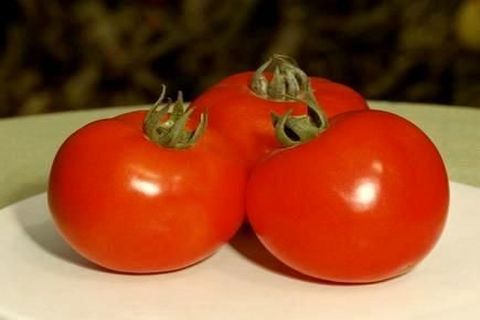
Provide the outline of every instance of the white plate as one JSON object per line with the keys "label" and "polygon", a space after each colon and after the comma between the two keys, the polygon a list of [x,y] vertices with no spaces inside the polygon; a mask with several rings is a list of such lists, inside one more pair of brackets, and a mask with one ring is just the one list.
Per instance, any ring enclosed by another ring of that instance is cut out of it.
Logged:
{"label": "white plate", "polygon": [[0,319],[223,319],[454,319],[480,319],[480,189],[451,182],[451,206],[447,226],[441,239],[431,254],[409,274],[387,281],[368,285],[336,285],[309,281],[297,276],[270,256],[250,234],[242,232],[227,246],[207,260],[192,267],[174,273],[138,276],[111,273],[98,269],[75,254],[56,233],[46,206],[46,195],[42,194],[0,210]]}

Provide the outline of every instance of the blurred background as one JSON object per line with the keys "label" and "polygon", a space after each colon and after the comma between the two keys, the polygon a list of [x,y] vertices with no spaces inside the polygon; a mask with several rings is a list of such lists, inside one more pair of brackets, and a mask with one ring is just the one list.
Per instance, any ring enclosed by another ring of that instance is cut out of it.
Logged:
{"label": "blurred background", "polygon": [[81,0],[5,0],[0,5],[0,117],[101,107],[152,103],[160,93],[161,84],[167,83],[171,97],[181,88],[187,99],[191,99],[223,77],[236,72],[256,69],[272,52],[294,56],[308,74],[326,77],[351,86],[369,99],[422,102],[480,107],[480,0],[400,0],[382,1],[360,0],[343,1],[233,0],[229,1],[197,0],[170,1],[166,0],[121,1]]}

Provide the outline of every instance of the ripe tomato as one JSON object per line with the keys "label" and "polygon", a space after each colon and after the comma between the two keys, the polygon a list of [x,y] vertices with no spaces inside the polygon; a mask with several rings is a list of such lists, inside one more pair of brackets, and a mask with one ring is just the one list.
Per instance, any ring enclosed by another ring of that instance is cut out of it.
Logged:
{"label": "ripe tomato", "polygon": [[[280,146],[275,138],[271,123],[271,112],[283,114],[292,108],[294,114],[304,114],[306,109],[304,105],[289,98],[293,98],[302,100],[307,92],[312,91],[317,101],[322,107],[327,116],[331,117],[347,111],[368,109],[366,101],[354,90],[344,85],[320,78],[308,78],[296,65],[290,58],[276,55],[255,72],[245,72],[233,75],[224,79],[209,89],[192,102],[198,113],[207,111],[209,115],[210,126],[218,130],[238,148],[251,166],[259,159]],[[269,66],[275,68],[273,74],[265,71]]]}
{"label": "ripe tomato", "polygon": [[311,141],[277,151],[253,168],[247,187],[246,204],[249,221],[261,241],[272,254],[294,269],[310,276],[330,281],[353,283],[374,282],[397,276],[411,269],[431,250],[439,237],[446,221],[449,198],[448,180],[445,167],[437,149],[425,134],[410,122],[396,115],[379,111],[360,111],[343,114],[332,119],[328,127]]}
{"label": "ripe tomato", "polygon": [[[192,146],[182,145],[182,138],[192,138],[193,133],[185,130],[176,131],[178,143],[172,147],[165,147],[151,140],[142,129],[146,111],[137,111],[109,119],[93,122],[78,130],[66,140],[59,150],[52,165],[48,191],[49,205],[59,231],[71,246],[84,257],[106,268],[122,272],[143,273],[170,271],[191,265],[209,256],[221,245],[229,240],[242,223],[244,216],[244,192],[246,180],[246,171],[237,154],[216,131],[208,130]],[[166,126],[162,136],[166,137],[173,127]],[[172,116],[162,124],[171,125]],[[178,122],[187,120],[184,115]],[[154,127],[157,133],[163,128]]]}

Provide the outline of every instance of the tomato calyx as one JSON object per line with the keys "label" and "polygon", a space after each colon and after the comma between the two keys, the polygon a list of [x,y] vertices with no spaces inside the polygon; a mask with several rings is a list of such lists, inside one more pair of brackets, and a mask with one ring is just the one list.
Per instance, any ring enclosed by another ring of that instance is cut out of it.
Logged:
{"label": "tomato calyx", "polygon": [[[281,101],[291,101],[293,96],[296,99],[302,99],[308,93],[310,86],[309,79],[305,72],[299,68],[297,62],[292,58],[285,55],[275,54],[256,70],[251,80],[250,88],[255,95],[267,99]],[[271,79],[267,78],[264,73],[270,69],[273,73]]]}
{"label": "tomato calyx", "polygon": [[272,120],[275,130],[276,137],[283,147],[288,147],[304,143],[316,137],[328,127],[328,120],[322,109],[318,104],[313,94],[308,90],[306,97],[303,101],[301,100],[292,98],[304,102],[307,106],[307,113],[304,115],[292,116],[292,109],[291,109],[281,116],[275,113],[272,113]]}
{"label": "tomato calyx", "polygon": [[189,148],[195,144],[197,140],[201,137],[207,126],[207,116],[205,112],[201,114],[198,124],[195,129],[191,130],[187,129],[187,125],[189,118],[193,111],[192,107],[185,106],[182,92],[178,91],[177,101],[173,102],[169,97],[165,103],[164,101],[166,91],[166,87],[162,85],[162,91],[159,98],[148,112],[144,120],[143,130],[146,135],[150,140],[164,147],[179,149]]}

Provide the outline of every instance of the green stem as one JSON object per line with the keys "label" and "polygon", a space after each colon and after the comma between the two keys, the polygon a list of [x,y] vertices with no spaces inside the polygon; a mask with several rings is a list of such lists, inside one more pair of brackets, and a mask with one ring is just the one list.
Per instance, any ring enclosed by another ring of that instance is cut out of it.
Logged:
{"label": "green stem", "polygon": [[189,118],[194,110],[186,106],[183,101],[183,95],[179,90],[177,100],[174,102],[169,98],[165,104],[164,100],[166,92],[166,87],[162,85],[162,91],[160,97],[154,104],[147,114],[144,120],[144,132],[150,140],[164,147],[169,148],[181,149],[193,146],[202,135],[206,128],[207,124],[207,115],[202,113],[197,127],[193,130],[188,130],[187,125]]}
{"label": "green stem", "polygon": [[[313,94],[309,90],[305,98],[302,102],[306,103],[307,107],[307,114],[298,116],[292,116],[292,110],[281,116],[274,113],[272,115],[272,120],[275,130],[276,137],[282,145],[286,147],[304,143],[316,137],[328,127],[328,120],[322,109],[318,104]],[[292,97],[293,100],[300,100],[295,98]]]}
{"label": "green stem", "polygon": [[[309,78],[298,66],[298,65],[294,59],[285,55],[275,54],[258,68],[251,79],[250,88],[257,96],[267,99],[282,101],[290,101],[289,97],[293,97],[296,99],[303,99],[308,92],[310,87]],[[264,73],[267,71],[271,71],[273,74],[272,78],[268,80]]]}

